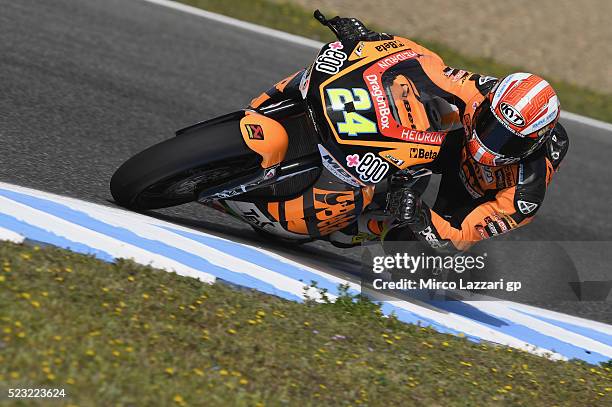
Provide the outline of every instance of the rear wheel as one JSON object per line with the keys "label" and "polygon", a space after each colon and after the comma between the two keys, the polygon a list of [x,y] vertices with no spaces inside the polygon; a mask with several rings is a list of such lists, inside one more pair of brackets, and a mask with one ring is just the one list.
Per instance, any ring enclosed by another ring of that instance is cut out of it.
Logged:
{"label": "rear wheel", "polygon": [[221,185],[237,177],[251,174],[260,168],[261,157],[248,148],[242,138],[239,126],[240,114],[223,121],[197,127],[177,137],[159,143],[137,154],[125,162],[114,174],[110,183],[111,193],[117,204],[135,210],[155,209],[179,205],[196,200],[200,190]]}

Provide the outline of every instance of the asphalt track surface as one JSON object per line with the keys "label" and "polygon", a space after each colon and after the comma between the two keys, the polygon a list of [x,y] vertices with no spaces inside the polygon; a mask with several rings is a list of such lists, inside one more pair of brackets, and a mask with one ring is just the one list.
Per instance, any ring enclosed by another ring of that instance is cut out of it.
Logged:
{"label": "asphalt track surface", "polygon": [[[242,108],[254,97],[280,79],[308,65],[316,54],[315,49],[240,29],[138,0],[82,0],[0,1],[0,180],[112,206],[108,183],[115,169],[130,156],[151,145],[172,136],[175,130],[189,124]],[[611,279],[612,243],[612,217],[608,209],[612,194],[610,158],[612,154],[612,133],[575,122],[564,121],[571,138],[570,151],[547,193],[546,201],[532,225],[507,235],[504,240],[530,241],[553,262],[569,253],[581,280],[603,281]],[[247,225],[196,204],[160,211],[155,216],[216,234],[269,247],[294,259],[333,272],[358,272],[361,249],[341,250],[321,242],[299,246],[280,246],[260,241]],[[544,299],[530,303],[608,323],[612,323],[612,304],[608,301],[551,301]],[[506,252],[508,266],[521,271],[521,280],[534,276],[534,284],[544,285],[555,277],[555,267],[533,254]],[[426,197],[435,196],[435,185]]]}

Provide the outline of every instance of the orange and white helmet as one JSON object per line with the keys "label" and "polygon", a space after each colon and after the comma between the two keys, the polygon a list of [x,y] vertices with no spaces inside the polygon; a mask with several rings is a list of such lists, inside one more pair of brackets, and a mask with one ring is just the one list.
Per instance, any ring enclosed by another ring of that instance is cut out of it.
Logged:
{"label": "orange and white helmet", "polygon": [[499,81],[476,110],[473,116],[471,134],[467,142],[467,149],[476,161],[484,165],[491,166],[504,165],[517,162],[526,157],[540,147],[545,141],[555,126],[560,114],[558,97],[550,84],[539,76],[527,73],[515,73],[507,76]]}

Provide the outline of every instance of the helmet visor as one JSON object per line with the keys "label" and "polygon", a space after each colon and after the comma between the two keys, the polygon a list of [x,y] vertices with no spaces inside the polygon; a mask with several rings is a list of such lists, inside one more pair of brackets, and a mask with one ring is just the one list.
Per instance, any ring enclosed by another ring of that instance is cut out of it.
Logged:
{"label": "helmet visor", "polygon": [[490,101],[486,99],[475,112],[473,126],[476,136],[484,147],[499,158],[506,159],[519,159],[528,155],[537,145],[537,141],[530,138],[520,136],[508,129],[495,117],[490,108]]}

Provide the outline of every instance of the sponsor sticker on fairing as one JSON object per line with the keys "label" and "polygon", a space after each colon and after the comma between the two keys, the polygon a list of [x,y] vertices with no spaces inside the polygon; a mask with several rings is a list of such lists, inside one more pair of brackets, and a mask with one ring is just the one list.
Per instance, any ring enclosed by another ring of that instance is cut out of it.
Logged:
{"label": "sponsor sticker on fairing", "polygon": [[380,45],[375,46],[375,49],[380,52],[383,52],[392,49],[396,49],[404,47],[404,45],[401,41],[397,40],[392,40],[394,41],[389,41],[384,43]]}
{"label": "sponsor sticker on fairing", "polygon": [[300,80],[299,89],[303,99],[306,99],[309,87],[312,72],[313,68],[313,65],[312,65],[306,69],[303,74]]}
{"label": "sponsor sticker on fairing", "polygon": [[434,160],[437,156],[439,151],[427,149],[429,150],[427,150],[423,148],[410,148],[410,158],[427,159],[429,159]]}
{"label": "sponsor sticker on fairing", "polygon": [[404,164],[404,160],[400,159],[397,158],[389,154],[386,154],[384,157],[398,167],[400,167]]}
{"label": "sponsor sticker on fairing", "polygon": [[245,124],[245,126],[249,139],[254,140],[264,140],[264,135],[263,130],[261,126],[257,124]]}
{"label": "sponsor sticker on fairing", "polygon": [[320,143],[318,146],[322,160],[322,162],[326,169],[339,179],[344,182],[352,186],[357,187],[361,187],[365,185],[362,183],[352,175],[330,154],[328,150],[324,148]]}
{"label": "sponsor sticker on fairing", "polygon": [[354,51],[354,54],[358,57],[362,57],[363,50],[365,46],[365,42],[361,41],[362,42],[359,42]]}
{"label": "sponsor sticker on fairing", "polygon": [[347,156],[347,166],[355,169],[356,172],[360,175],[360,179],[365,182],[377,183],[383,180],[389,169],[389,164],[385,162],[380,158],[371,153],[367,153],[362,157],[357,154],[354,154]]}
{"label": "sponsor sticker on fairing", "polygon": [[400,62],[410,59],[415,58],[420,55],[412,50],[407,50],[392,55],[385,58],[381,60],[375,65],[379,68],[386,69]]}
{"label": "sponsor sticker on fairing", "polygon": [[283,228],[281,224],[273,219],[271,219],[266,215],[253,203],[238,201],[230,201],[228,200],[223,203],[237,216],[249,223],[265,231],[278,236],[289,239],[304,239],[305,236],[291,232]]}
{"label": "sponsor sticker on fairing", "polygon": [[379,120],[379,124],[381,129],[389,129],[389,118],[391,114],[391,111],[388,104],[386,96],[378,79],[378,76],[374,74],[365,77],[366,81],[367,81],[371,97],[375,102],[376,110]]}
{"label": "sponsor sticker on fairing", "polygon": [[422,131],[411,129],[403,128],[400,139],[418,143],[437,145],[441,145],[447,133],[441,132],[436,132]]}
{"label": "sponsor sticker on fairing", "polygon": [[343,44],[339,41],[328,44],[328,48],[321,53],[315,60],[315,69],[320,72],[333,75],[338,73],[347,58],[347,54],[341,50],[343,49]]}

